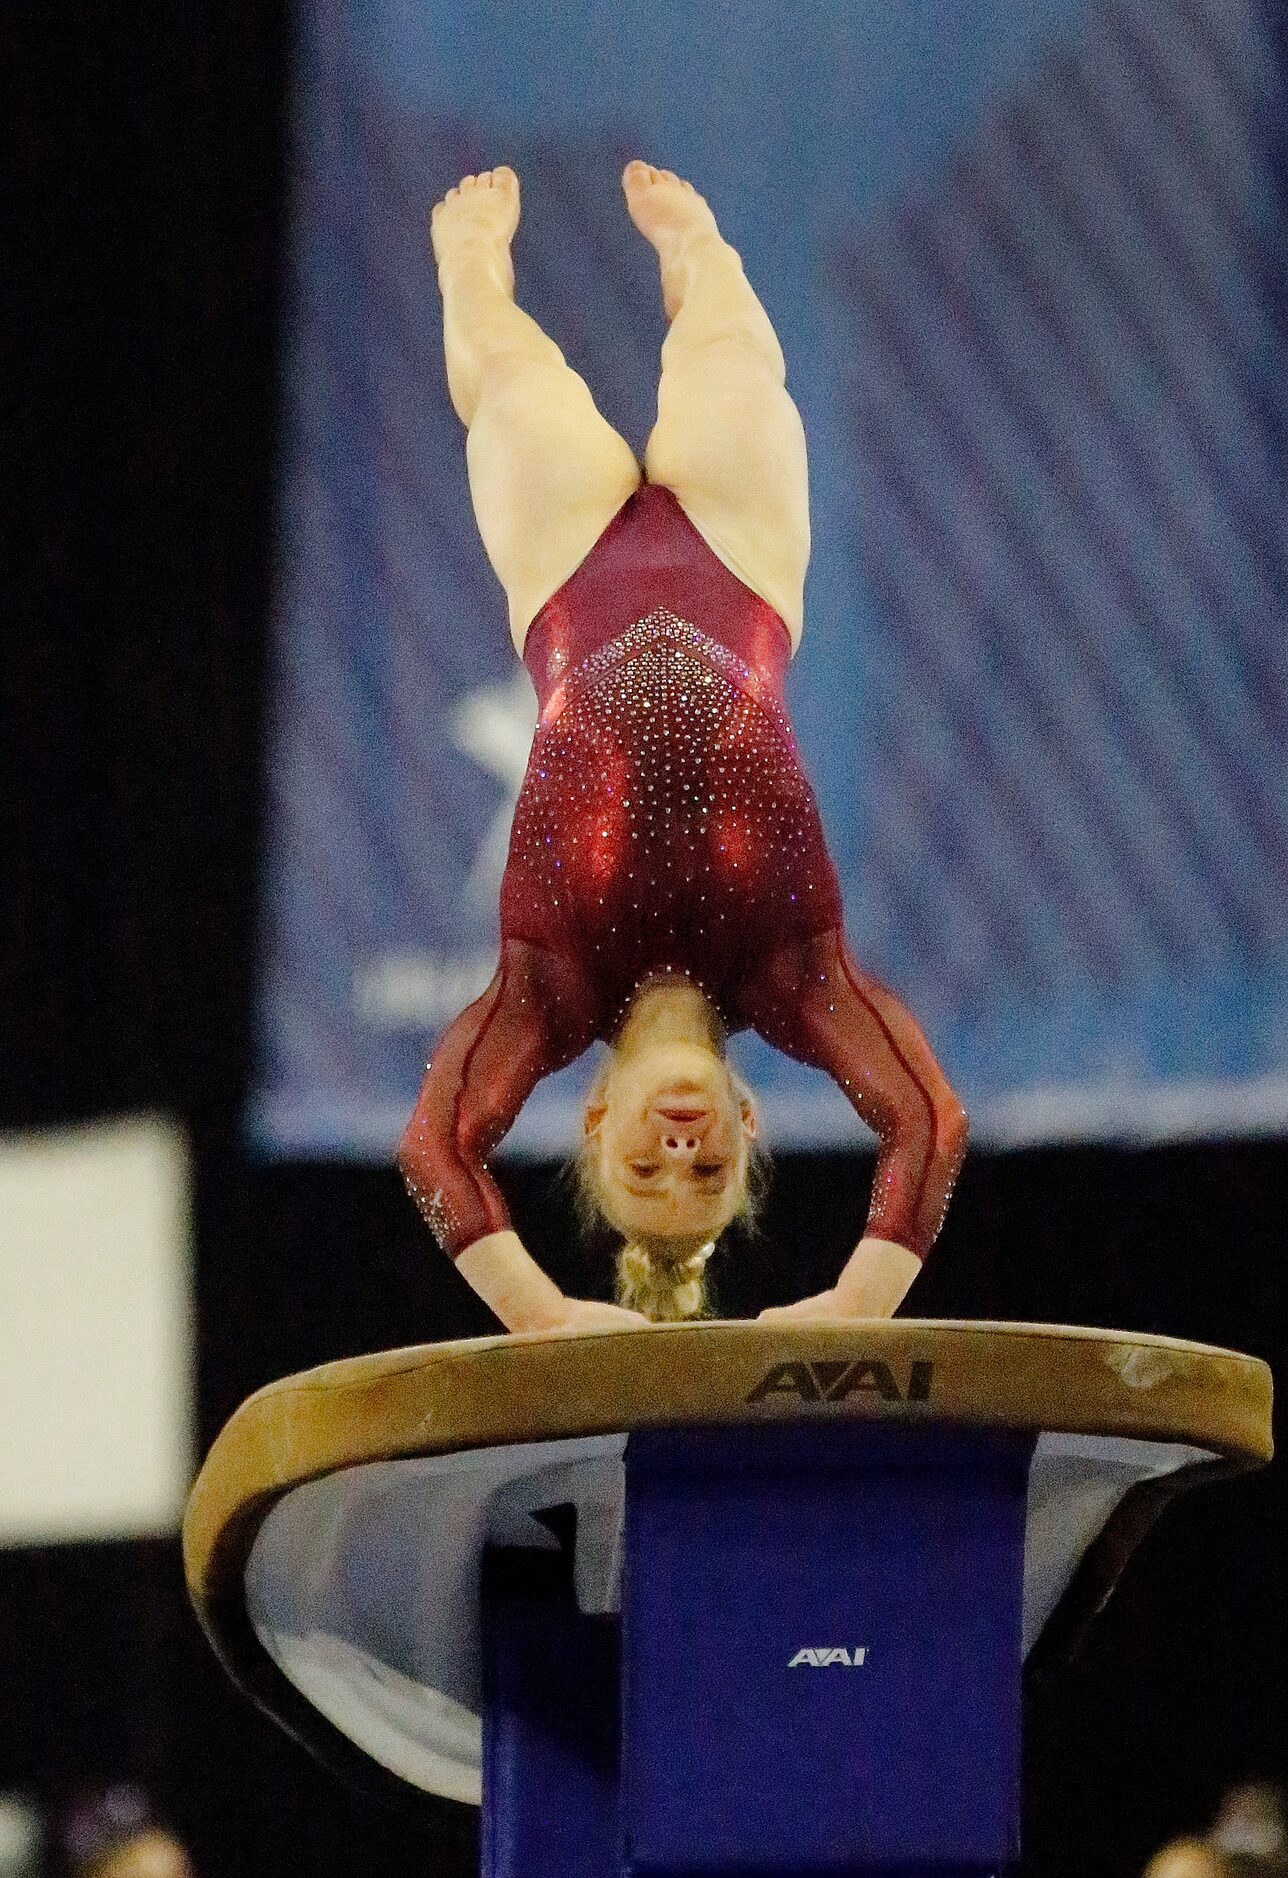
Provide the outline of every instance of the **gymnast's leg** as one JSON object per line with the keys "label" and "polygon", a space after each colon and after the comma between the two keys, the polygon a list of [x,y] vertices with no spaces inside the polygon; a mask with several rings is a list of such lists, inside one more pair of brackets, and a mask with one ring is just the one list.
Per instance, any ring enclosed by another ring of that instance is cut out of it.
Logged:
{"label": "gymnast's leg", "polygon": [[784,358],[769,318],[746,280],[738,254],[720,236],[713,214],[701,196],[672,173],[633,161],[623,175],[631,218],[659,252],[665,309],[672,324],[662,349],[658,420],[646,446],[645,467],[650,481],[672,488],[688,516],[721,559],[783,617],[796,646],[802,629],[803,586],[810,545],[806,449],[803,426],[785,386]]}
{"label": "gymnast's leg", "polygon": [[584,381],[566,365],[558,348],[516,304],[510,246],[519,218],[519,184],[514,171],[504,167],[464,179],[434,208],[431,229],[444,305],[444,340],[450,397],[467,430],[467,459],[472,500],[485,549],[508,598],[511,635],[520,654],[528,626],[539,608],[573,571],[642,478],[633,450],[597,411]]}

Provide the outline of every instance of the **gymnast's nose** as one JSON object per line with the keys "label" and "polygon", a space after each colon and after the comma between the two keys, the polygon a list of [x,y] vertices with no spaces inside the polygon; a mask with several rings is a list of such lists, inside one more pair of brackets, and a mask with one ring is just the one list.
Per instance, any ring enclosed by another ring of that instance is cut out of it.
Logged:
{"label": "gymnast's nose", "polygon": [[702,1146],[703,1128],[709,1119],[709,1110],[696,1106],[683,1108],[675,1107],[659,1108],[656,1112],[662,1152],[670,1159],[681,1163],[693,1160]]}
{"label": "gymnast's nose", "polygon": [[670,1159],[682,1163],[694,1159],[701,1145],[701,1138],[692,1127],[682,1127],[671,1125],[664,1130],[661,1140],[662,1152]]}

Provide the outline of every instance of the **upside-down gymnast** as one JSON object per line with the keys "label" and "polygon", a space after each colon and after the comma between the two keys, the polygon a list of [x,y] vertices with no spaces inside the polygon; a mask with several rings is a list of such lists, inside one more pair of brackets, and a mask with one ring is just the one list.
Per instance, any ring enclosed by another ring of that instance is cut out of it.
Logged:
{"label": "upside-down gymnast", "polygon": [[[758,1162],[755,1100],[724,1058],[727,1036],[744,1028],[833,1077],[881,1141],[866,1228],[833,1289],[760,1315],[768,1318],[889,1316],[899,1304],[937,1234],[966,1143],[966,1118],[912,1015],[854,962],[845,941],[840,888],[783,703],[783,675],[800,642],[809,530],[805,439],[773,328],[705,200],[675,174],[633,161],[622,177],[630,217],[659,254],[666,334],[656,420],[641,465],[549,337],[515,303],[510,247],[519,219],[519,178],[507,167],[463,179],[432,211],[450,397],[466,428],[470,491],[484,546],[507,596],[511,637],[535,684],[541,714],[515,816],[501,893],[499,966],[487,990],[450,1025],[435,1049],[398,1154],[412,1197],[467,1279],[510,1330],[623,1328],[702,1312],[702,1268],[719,1234],[748,1208]],[[622,1236],[617,1306],[566,1297],[523,1247],[485,1162],[538,1080],[574,1060],[598,1038],[611,1046],[587,1099],[578,1168],[583,1192]]]}

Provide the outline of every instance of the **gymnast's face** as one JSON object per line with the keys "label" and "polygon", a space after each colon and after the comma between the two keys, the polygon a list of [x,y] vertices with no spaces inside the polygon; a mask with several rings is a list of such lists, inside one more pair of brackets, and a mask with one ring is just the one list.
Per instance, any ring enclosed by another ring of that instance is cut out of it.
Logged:
{"label": "gymnast's face", "polygon": [[697,1244],[717,1236],[738,1212],[746,1176],[748,1144],[757,1131],[754,1109],[736,1095],[726,1063],[713,1051],[689,1043],[667,1042],[651,1046],[613,1064],[601,1104],[587,1106],[585,1128],[598,1160],[600,1199],[609,1221],[630,1238],[693,1235]]}

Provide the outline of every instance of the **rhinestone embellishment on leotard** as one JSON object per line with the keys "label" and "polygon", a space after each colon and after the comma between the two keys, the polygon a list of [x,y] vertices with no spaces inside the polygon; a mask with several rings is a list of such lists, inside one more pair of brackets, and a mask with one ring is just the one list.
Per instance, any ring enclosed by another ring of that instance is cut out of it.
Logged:
{"label": "rhinestone embellishment on leotard", "polygon": [[828,919],[834,885],[814,798],[800,766],[790,722],[765,678],[717,640],[663,607],[635,622],[565,674],[548,699],[515,815],[503,910],[507,929],[535,939],[556,936],[588,960],[597,956],[620,1015],[644,972],[675,968],[729,983],[744,973],[756,947]]}
{"label": "rhinestone embellishment on leotard", "polygon": [[[657,608],[588,656],[565,680],[559,695],[559,707],[546,712],[551,720],[568,698],[609,670],[665,642],[694,653],[739,691],[751,697],[772,720],[794,753],[795,743],[790,722],[759,673],[723,644],[665,608]],[[552,660],[563,655],[554,653]]]}

